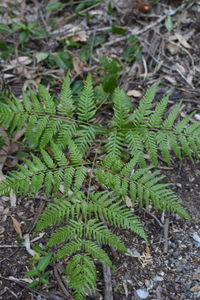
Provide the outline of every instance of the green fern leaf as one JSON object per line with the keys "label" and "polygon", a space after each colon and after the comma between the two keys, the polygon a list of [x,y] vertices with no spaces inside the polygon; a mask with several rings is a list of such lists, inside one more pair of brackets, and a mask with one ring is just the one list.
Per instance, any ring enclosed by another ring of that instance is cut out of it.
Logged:
{"label": "green fern leaf", "polygon": [[106,265],[112,268],[112,263],[109,257],[105,251],[92,241],[88,240],[85,240],[83,246],[84,244],[84,249],[86,253],[90,254],[93,258],[97,259],[102,262]]}
{"label": "green fern leaf", "polygon": [[86,292],[87,290],[90,294],[94,293],[96,285],[96,268],[92,260],[88,255],[84,254],[76,254],[67,265],[66,272],[67,276],[70,276],[70,280],[69,285],[73,290],[74,288],[74,296],[76,300],[80,300],[85,298],[86,296]]}
{"label": "green fern leaf", "polygon": [[162,98],[156,106],[155,109],[151,115],[149,119],[148,124],[150,127],[159,128],[163,120],[163,115],[166,109],[169,99],[171,92],[168,92],[167,95]]}
{"label": "green fern leaf", "polygon": [[181,103],[180,103],[174,107],[168,116],[166,120],[165,119],[161,125],[161,127],[163,130],[167,130],[172,129],[172,128],[177,117],[180,111],[181,105]]}
{"label": "green fern leaf", "polygon": [[77,110],[78,108],[78,120],[82,122],[85,122],[90,123],[94,121],[94,116],[96,112],[96,108],[94,102],[94,93],[92,83],[91,75],[88,75],[85,85],[78,103]]}
{"label": "green fern leaf", "polygon": [[134,112],[129,118],[130,120],[135,126],[140,124],[144,122],[145,118],[146,117],[148,116],[152,107],[152,102],[155,96],[157,89],[159,83],[155,83],[152,87],[149,88],[143,97],[140,101],[139,105],[137,109],[136,108]]}
{"label": "green fern leaf", "polygon": [[53,99],[50,94],[47,90],[43,85],[39,85],[39,96],[41,100],[43,103],[44,107],[43,107],[45,112],[48,113],[56,113],[56,105]]}
{"label": "green fern leaf", "polygon": [[92,127],[84,125],[83,125],[81,126],[80,126],[78,131],[77,133],[76,144],[78,147],[78,148],[82,154],[85,154],[86,152],[92,144],[95,139],[95,129]]}
{"label": "green fern leaf", "polygon": [[118,158],[119,157],[121,156],[123,142],[123,138],[122,133],[117,132],[117,130],[113,130],[110,134],[105,148],[107,153],[112,155]]}
{"label": "green fern leaf", "polygon": [[74,188],[74,192],[75,192],[79,191],[82,186],[84,181],[86,177],[86,173],[87,171],[86,167],[82,166],[80,167],[79,167],[76,169],[75,176]]}
{"label": "green fern leaf", "polygon": [[114,119],[113,126],[118,126],[116,127],[122,128],[127,124],[128,120],[128,116],[129,108],[124,100],[125,96],[124,91],[121,89],[116,89],[114,93],[113,99],[114,105]]}
{"label": "green fern leaf", "polygon": [[74,106],[74,102],[72,96],[72,94],[70,86],[70,81],[69,74],[68,74],[65,79],[63,84],[62,87],[59,99],[60,99],[60,102],[58,106],[58,110],[59,114],[71,117],[75,108]]}

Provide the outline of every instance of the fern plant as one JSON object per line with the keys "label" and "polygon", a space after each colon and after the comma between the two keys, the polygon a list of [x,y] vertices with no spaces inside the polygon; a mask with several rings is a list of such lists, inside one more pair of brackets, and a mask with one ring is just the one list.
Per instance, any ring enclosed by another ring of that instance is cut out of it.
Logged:
{"label": "fern plant", "polygon": [[184,155],[192,160],[197,157],[200,146],[200,122],[192,122],[193,113],[188,115],[181,120],[177,121],[182,104],[176,105],[166,117],[166,109],[170,92],[162,98],[154,108],[153,103],[158,84],[153,85],[146,93],[139,103],[138,107],[132,109],[125,100],[124,90],[116,89],[113,96],[113,118],[109,121],[105,120],[105,125],[98,124],[97,117],[100,110],[94,95],[91,77],[89,74],[79,99],[74,99],[70,87],[70,80],[68,75],[63,84],[59,98],[54,99],[44,86],[39,86],[38,96],[31,91],[29,97],[24,93],[22,101],[14,97],[1,98],[0,115],[0,123],[11,135],[25,127],[25,139],[32,151],[29,158],[18,165],[18,169],[8,173],[0,184],[0,195],[4,195],[13,190],[21,196],[37,195],[42,190],[50,201],[47,207],[42,213],[35,230],[40,231],[50,227],[52,233],[49,238],[45,249],[54,253],[54,259],[59,260],[67,256],[69,257],[66,269],[66,275],[69,279],[69,286],[73,291],[75,299],[85,299],[87,292],[94,292],[96,284],[96,272],[95,259],[99,260],[112,268],[112,263],[105,249],[104,245],[112,246],[119,251],[126,252],[127,250],[122,240],[111,231],[113,226],[132,231],[147,241],[143,227],[134,214],[134,210],[127,207],[126,202],[128,196],[132,202],[132,208],[139,203],[139,207],[148,208],[152,204],[157,210],[174,212],[186,218],[190,217],[179,203],[177,197],[167,184],[162,181],[164,177],[156,168],[160,156],[170,166],[172,158],[172,151],[181,160]]}

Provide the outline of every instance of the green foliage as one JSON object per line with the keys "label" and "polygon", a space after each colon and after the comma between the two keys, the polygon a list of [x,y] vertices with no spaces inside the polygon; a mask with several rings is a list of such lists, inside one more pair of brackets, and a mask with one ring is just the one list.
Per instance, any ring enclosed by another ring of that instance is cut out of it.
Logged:
{"label": "green foliage", "polygon": [[[69,76],[64,81],[60,95],[56,99],[50,95],[45,87],[39,86],[38,96],[31,91],[29,95],[23,94],[22,102],[7,93],[0,98],[0,125],[5,128],[11,135],[25,127],[25,140],[33,152],[18,166],[18,170],[11,171],[0,184],[0,195],[8,194],[12,190],[22,196],[36,195],[42,190],[50,201],[47,207],[41,215],[36,227],[37,232],[51,227],[50,234],[45,250],[55,254],[53,259],[58,260],[68,256],[68,262],[66,268],[66,275],[69,279],[69,286],[73,291],[75,299],[82,299],[95,290],[96,282],[96,268],[94,262],[98,260],[113,268],[111,260],[105,250],[108,245],[119,251],[126,252],[126,248],[122,240],[112,232],[112,226],[134,232],[142,238],[147,240],[143,227],[140,222],[134,215],[134,206],[147,209],[151,206],[162,211],[174,212],[188,219],[188,214],[178,202],[176,195],[163,180],[164,176],[154,169],[158,164],[160,156],[169,166],[172,161],[172,151],[177,158],[181,160],[185,155],[192,161],[198,157],[198,151],[200,147],[200,122],[191,123],[193,113],[180,119],[179,115],[181,104],[175,105],[167,116],[166,111],[170,92],[166,95],[154,106],[152,102],[158,87],[158,83],[152,86],[146,93],[139,103],[138,107],[133,107],[122,89],[115,89],[113,96],[113,117],[111,121],[105,120],[104,127],[97,124],[96,114],[98,110],[95,98],[90,74],[79,97],[73,99]],[[45,281],[47,277],[42,277],[51,261],[45,254],[26,276],[36,277],[35,285]],[[108,68],[119,71],[118,67],[112,60]],[[132,201],[131,209],[127,205],[127,197]]]}
{"label": "green foliage", "polygon": [[103,79],[102,84],[103,88],[105,92],[109,93],[113,92],[117,85],[117,80],[119,76],[119,73],[121,69],[119,63],[116,59],[105,56],[101,56],[100,58],[100,62],[104,69],[107,74]]}
{"label": "green foliage", "polygon": [[0,150],[4,145],[4,140],[0,135]]}
{"label": "green foliage", "polygon": [[39,288],[43,286],[41,285],[47,285],[49,284],[48,277],[49,273],[46,269],[50,263],[52,259],[52,255],[49,253],[50,254],[46,254],[43,256],[38,256],[37,258],[37,254],[30,262],[32,265],[33,263],[33,268],[29,271],[25,273],[24,277],[27,278],[33,278],[33,280],[29,285],[30,289],[31,287],[35,287]]}
{"label": "green foliage", "polygon": [[139,42],[137,38],[138,37],[132,36],[128,39],[128,46],[125,48],[124,53],[124,59],[126,63],[130,63],[141,58],[141,47]]}

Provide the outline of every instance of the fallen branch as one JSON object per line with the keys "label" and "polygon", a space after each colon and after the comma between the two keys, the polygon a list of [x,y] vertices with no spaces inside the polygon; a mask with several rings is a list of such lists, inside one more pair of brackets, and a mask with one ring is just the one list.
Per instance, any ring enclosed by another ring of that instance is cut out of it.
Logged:
{"label": "fallen branch", "polygon": [[155,21],[146,26],[142,29],[135,29],[131,30],[128,34],[122,37],[117,38],[108,42],[104,44],[103,43],[103,47],[107,47],[120,42],[126,40],[132,36],[133,35],[140,35],[150,30],[155,27],[161,23],[169,16],[175,15],[178,11],[183,11],[183,9],[185,9],[189,7],[194,4],[191,2],[189,2],[188,6],[184,3],[176,9],[172,11],[169,11],[166,15],[162,16]]}
{"label": "fallen branch", "polygon": [[53,265],[54,274],[59,286],[61,289],[63,293],[66,297],[66,299],[72,300],[74,299],[69,292],[68,292],[63,283],[58,272],[58,270],[56,264]]}
{"label": "fallen branch", "polygon": [[[47,299],[52,300],[65,300],[65,298],[59,296],[51,292],[51,294],[49,291],[49,293],[41,291],[36,290],[32,288],[28,287],[28,285],[18,279],[11,276],[7,278],[8,277],[4,277],[0,275],[0,278],[5,280],[14,282],[22,287],[27,289],[33,293],[41,296]],[[69,299],[71,298],[66,298]]]}
{"label": "fallen branch", "polygon": [[104,282],[105,285],[104,290],[104,300],[113,300],[112,284],[111,277],[111,271],[110,267],[104,264],[102,264],[103,266]]}

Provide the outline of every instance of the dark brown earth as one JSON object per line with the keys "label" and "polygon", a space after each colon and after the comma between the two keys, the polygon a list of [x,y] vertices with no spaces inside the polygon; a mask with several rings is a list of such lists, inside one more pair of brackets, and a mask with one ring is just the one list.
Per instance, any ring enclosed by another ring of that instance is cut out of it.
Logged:
{"label": "dark brown earth", "polygon": [[[1,61],[1,81],[6,83],[11,89],[15,95],[20,96],[22,88],[30,85],[34,88],[34,81],[49,84],[53,91],[58,91],[66,71],[58,67],[53,69],[44,62],[37,63],[34,57],[36,52],[50,52],[65,51],[65,37],[64,25],[69,23],[74,26],[82,23],[85,31],[89,37],[104,36],[104,41],[96,47],[92,45],[90,49],[90,62],[83,65],[79,62],[73,65],[72,80],[82,79],[91,67],[98,65],[98,56],[103,55],[112,56],[121,61],[122,69],[119,84],[127,92],[134,90],[143,94],[147,87],[159,79],[162,83],[157,98],[170,87],[174,87],[174,91],[170,99],[169,111],[175,102],[183,101],[181,116],[196,110],[196,118],[200,117],[200,17],[200,1],[149,1],[152,8],[147,14],[143,14],[139,8],[138,4],[144,4],[144,1],[130,1],[127,9],[127,1],[111,1],[113,8],[112,14],[108,14],[105,3],[98,3],[88,7],[86,16],[74,16],[75,2],[51,15],[45,9],[49,1],[12,1],[7,0],[0,3],[0,23],[12,24],[15,17],[18,22],[33,19],[49,31],[49,38],[42,40],[32,37],[27,41],[25,49],[20,48],[18,41],[18,33],[10,34],[0,33],[2,41],[14,45],[14,50],[10,56]],[[172,167],[168,168],[161,161],[160,168],[161,172],[167,176],[167,181],[172,183],[172,187],[179,197],[182,204],[187,210],[193,219],[185,220],[174,214],[169,216],[155,211],[136,210],[136,214],[142,222],[149,238],[148,248],[144,242],[128,231],[115,230],[122,238],[130,251],[132,257],[117,253],[109,252],[116,269],[112,273],[112,283],[114,299],[143,299],[138,296],[140,292],[149,295],[144,299],[159,300],[195,300],[200,299],[200,240],[200,197],[200,161],[191,162],[185,159],[181,163],[174,159]],[[48,299],[58,300],[68,299],[61,287],[64,268],[60,263],[58,273],[53,266],[50,270],[50,287],[37,290],[28,288],[26,282],[21,280],[29,267],[27,262],[31,257],[24,247],[21,240],[15,232],[11,216],[20,223],[23,235],[29,232],[32,239],[32,227],[44,204],[42,197],[38,199],[17,199],[16,207],[11,207],[10,197],[0,197],[0,299],[5,300],[21,299],[19,300]],[[105,29],[112,24],[116,24],[129,32],[133,29],[141,44],[142,59],[128,63],[123,62],[123,53],[127,43],[127,38],[111,33],[105,34]],[[21,146],[17,146],[17,150],[7,157],[2,167],[4,174],[15,165],[18,159],[15,155]],[[98,292],[92,299],[103,299],[104,284],[103,279],[102,266],[98,264]],[[32,61],[28,64],[16,65],[8,70],[5,66],[10,66],[17,57],[31,55]],[[173,31],[168,32],[164,23],[167,14],[172,13]],[[97,84],[101,70],[96,67],[91,73]],[[70,50],[76,58],[80,56],[80,49],[71,46]],[[139,97],[131,97],[132,103],[138,103]],[[63,33],[53,34],[57,28],[63,29]],[[45,238],[40,237],[37,243],[45,243]],[[165,226],[169,220],[169,229]],[[164,226],[166,231],[164,236]]]}

